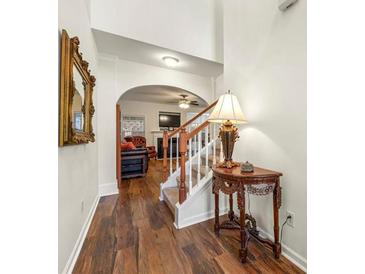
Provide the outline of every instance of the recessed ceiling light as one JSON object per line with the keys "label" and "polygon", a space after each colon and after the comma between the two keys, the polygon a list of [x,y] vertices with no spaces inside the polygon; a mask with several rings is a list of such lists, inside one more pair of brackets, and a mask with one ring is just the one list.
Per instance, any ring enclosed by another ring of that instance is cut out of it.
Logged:
{"label": "recessed ceiling light", "polygon": [[178,59],[174,57],[169,56],[165,56],[161,59],[164,61],[166,65],[170,67],[174,67],[179,63],[179,59]]}

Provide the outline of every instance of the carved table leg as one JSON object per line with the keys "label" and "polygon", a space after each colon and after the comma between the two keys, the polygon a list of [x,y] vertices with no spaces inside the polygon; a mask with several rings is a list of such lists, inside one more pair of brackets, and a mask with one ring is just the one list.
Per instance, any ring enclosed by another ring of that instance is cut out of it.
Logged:
{"label": "carved table leg", "polygon": [[230,221],[232,222],[234,219],[233,203],[233,194],[229,194],[229,209],[228,216]]}
{"label": "carved table leg", "polygon": [[240,223],[237,217],[238,216],[235,216],[233,209],[233,193],[229,194],[229,207],[228,216],[228,220],[223,221],[220,225],[220,228],[223,229],[240,229]]}
{"label": "carved table leg", "polygon": [[241,187],[237,194],[238,194],[239,198],[240,199],[237,199],[240,212],[240,236],[241,240],[239,253],[240,261],[245,264],[247,257],[247,247],[249,236],[246,232],[245,225],[245,215],[246,217],[245,210],[245,192],[244,187]]}
{"label": "carved table leg", "polygon": [[281,253],[281,244],[279,241],[279,209],[281,205],[281,190],[279,178],[275,186],[275,188],[273,194],[273,205],[274,225],[274,237],[275,241],[273,246],[273,250],[275,257],[275,258],[279,258]]}
{"label": "carved table leg", "polygon": [[220,227],[219,220],[219,191],[218,193],[214,193],[215,197],[215,221],[214,230],[216,235],[219,236],[219,231]]}

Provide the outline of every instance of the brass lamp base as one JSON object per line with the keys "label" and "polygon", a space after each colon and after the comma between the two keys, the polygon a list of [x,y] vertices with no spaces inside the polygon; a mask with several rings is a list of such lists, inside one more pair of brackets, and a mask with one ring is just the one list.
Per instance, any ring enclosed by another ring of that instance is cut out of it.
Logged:
{"label": "brass lamp base", "polygon": [[236,141],[239,137],[238,134],[238,130],[233,124],[230,120],[226,120],[220,128],[219,136],[221,140],[224,158],[224,162],[220,163],[217,164],[217,167],[227,168],[231,168],[241,165],[238,163],[233,161],[232,158],[233,151],[234,145]]}
{"label": "brass lamp base", "polygon": [[240,166],[240,163],[232,161],[226,160],[228,161],[224,160],[224,162],[218,163],[216,166],[220,168],[228,168],[228,169],[238,166]]}

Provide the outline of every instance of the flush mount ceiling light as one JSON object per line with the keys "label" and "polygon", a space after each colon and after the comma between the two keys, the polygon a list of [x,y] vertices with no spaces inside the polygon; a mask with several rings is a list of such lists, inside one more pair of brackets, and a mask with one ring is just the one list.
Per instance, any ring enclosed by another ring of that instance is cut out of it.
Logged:
{"label": "flush mount ceiling light", "polygon": [[282,2],[279,6],[279,10],[283,12],[287,11],[287,10],[295,4],[298,0],[286,0]]}
{"label": "flush mount ceiling light", "polygon": [[179,63],[179,59],[178,59],[174,57],[169,56],[165,56],[161,59],[164,61],[166,65],[170,67],[174,67]]}

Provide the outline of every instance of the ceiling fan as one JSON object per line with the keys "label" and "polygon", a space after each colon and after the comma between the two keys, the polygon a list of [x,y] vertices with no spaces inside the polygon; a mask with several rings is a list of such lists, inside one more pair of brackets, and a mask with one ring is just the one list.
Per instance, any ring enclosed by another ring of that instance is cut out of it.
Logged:
{"label": "ceiling fan", "polygon": [[188,95],[182,94],[181,95],[179,95],[183,98],[179,100],[178,104],[180,108],[185,109],[189,108],[191,104],[192,105],[199,106],[198,101],[194,100],[189,100],[187,99]]}

